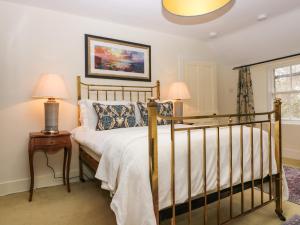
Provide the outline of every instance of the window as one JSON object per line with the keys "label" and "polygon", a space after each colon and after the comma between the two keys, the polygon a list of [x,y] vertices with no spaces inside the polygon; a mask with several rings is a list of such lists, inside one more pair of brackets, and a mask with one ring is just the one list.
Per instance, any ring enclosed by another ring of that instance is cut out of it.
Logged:
{"label": "window", "polygon": [[273,69],[273,78],[274,84],[273,93],[273,97],[281,98],[282,102],[282,119],[287,120],[300,120],[300,64],[291,65],[277,68]]}

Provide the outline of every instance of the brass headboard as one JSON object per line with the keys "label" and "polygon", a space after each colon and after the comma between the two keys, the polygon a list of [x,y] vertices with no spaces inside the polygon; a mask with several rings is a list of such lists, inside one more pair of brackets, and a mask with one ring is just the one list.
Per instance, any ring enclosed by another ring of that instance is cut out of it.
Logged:
{"label": "brass headboard", "polygon": [[[156,81],[156,85],[142,86],[137,86],[115,85],[88,84],[81,82],[81,77],[77,75],[77,100],[85,99],[89,99],[111,101],[121,100],[136,101],[141,101],[146,103],[148,98],[153,98],[160,99],[160,81]],[[78,106],[78,122],[80,113]],[[87,94],[84,96],[82,95]]]}

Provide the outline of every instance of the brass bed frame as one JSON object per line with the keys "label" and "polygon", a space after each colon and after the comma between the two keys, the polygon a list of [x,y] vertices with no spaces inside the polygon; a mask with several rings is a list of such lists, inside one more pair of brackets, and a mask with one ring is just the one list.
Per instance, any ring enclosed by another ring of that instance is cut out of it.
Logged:
{"label": "brass bed frame", "polygon": [[[132,101],[136,96],[136,100],[138,100],[146,103],[148,98],[155,97],[156,99],[160,99],[160,83],[158,80],[155,85],[145,86],[137,86],[115,85],[111,85],[91,84],[85,83],[81,81],[81,77],[77,75],[77,100],[79,101],[82,99],[89,99],[93,98],[95,100],[101,100],[101,96],[103,100],[127,100]],[[90,155],[86,149],[89,149],[85,146],[82,146],[79,142],[79,172],[80,180],[84,183],[83,164],[87,166],[92,172],[96,172],[98,167],[99,161]],[[80,125],[80,109],[78,105],[78,125]],[[85,91],[86,95],[87,96],[83,96],[83,95]]]}
{"label": "brass bed frame", "polygon": [[[99,99],[99,93],[103,92],[107,101],[108,99],[108,92],[112,92],[116,101],[116,92],[121,93],[121,99],[125,101],[125,93],[129,94],[130,100],[132,100],[132,94],[136,93],[139,101],[142,95],[146,103],[147,99],[147,92],[152,97],[148,103],[148,116],[149,124],[148,128],[149,140],[149,173],[152,192],[155,217],[158,225],[162,220],[171,219],[171,225],[176,225],[176,216],[186,213],[188,217],[188,224],[192,223],[192,211],[199,208],[203,208],[203,225],[208,224],[208,205],[215,202],[217,205],[217,225],[225,224],[234,219],[243,216],[269,204],[275,201],[276,205],[275,212],[280,219],[284,221],[282,206],[282,146],[281,123],[281,103],[280,99],[274,99],[274,111],[251,114],[236,114],[182,117],[162,117],[157,114],[157,104],[153,98],[160,99],[160,84],[158,80],[155,86],[136,86],[108,85],[88,84],[81,82],[80,76],[77,76],[77,84],[78,100],[82,99],[82,87],[86,88],[88,99],[93,92]],[[171,173],[170,178],[172,203],[170,207],[159,210],[159,203],[158,180],[159,173],[158,168],[158,145],[157,116],[171,121],[170,129],[171,133]],[[175,187],[175,132],[185,131],[187,134],[187,148],[188,172],[187,176],[188,188],[188,200],[181,204],[176,204]],[[191,179],[191,132],[195,130],[203,130],[203,168],[204,194],[192,198],[191,193],[192,180]],[[217,142],[217,189],[213,192],[207,192],[206,149],[206,133],[207,129],[216,129],[217,133],[216,144]],[[221,189],[220,184],[220,127],[229,127],[229,133],[230,187],[225,189]],[[241,153],[240,162],[241,174],[240,173],[241,184],[233,185],[232,160],[233,156],[232,151],[232,128],[235,126],[240,126],[240,147]],[[268,153],[269,159],[272,159],[272,122],[274,122],[275,156],[278,171],[276,175],[272,174],[272,160],[269,160],[269,174],[265,178],[263,175],[263,136],[264,125],[267,125],[268,138],[269,142],[268,149]],[[251,160],[251,181],[244,182],[243,141],[243,126],[250,126]],[[254,179],[254,161],[253,130],[257,126],[260,130],[260,179]],[[84,181],[82,169],[83,163],[94,172],[97,170],[99,162],[89,155],[79,143],[80,180]],[[200,120],[203,119],[225,119],[226,122],[220,123],[213,125],[192,126],[180,128],[175,127],[176,121],[195,120]],[[229,197],[230,205],[230,217],[225,221],[221,221],[221,200]],[[241,203],[240,210],[240,214],[234,216],[233,209],[233,196],[240,192]],[[241,118],[250,116],[265,117],[267,118],[249,122],[234,122],[234,118]],[[245,192],[248,188],[251,192],[251,209],[245,210]],[[255,204],[254,193],[256,187],[260,187],[260,205]],[[268,184],[268,200],[265,196],[264,184]]]}

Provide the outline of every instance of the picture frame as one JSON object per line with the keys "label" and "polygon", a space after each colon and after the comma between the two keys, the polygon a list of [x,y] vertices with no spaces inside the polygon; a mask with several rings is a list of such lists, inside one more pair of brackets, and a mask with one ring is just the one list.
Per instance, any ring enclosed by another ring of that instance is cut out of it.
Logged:
{"label": "picture frame", "polygon": [[97,78],[112,79],[127,80],[151,82],[151,46],[143,44],[108,38],[104,37],[85,34],[85,77]]}

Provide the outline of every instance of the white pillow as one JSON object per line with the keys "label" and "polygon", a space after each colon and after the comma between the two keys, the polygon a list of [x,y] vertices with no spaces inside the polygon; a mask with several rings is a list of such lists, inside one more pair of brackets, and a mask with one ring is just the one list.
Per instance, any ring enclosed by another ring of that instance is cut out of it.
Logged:
{"label": "white pillow", "polygon": [[94,130],[98,121],[98,117],[95,110],[93,106],[93,103],[98,103],[106,105],[125,105],[132,104],[135,106],[135,110],[136,122],[139,127],[142,123],[142,120],[139,109],[136,102],[124,101],[98,101],[86,99],[82,100],[81,99],[78,103],[80,107],[80,118],[81,126],[89,128]]}

